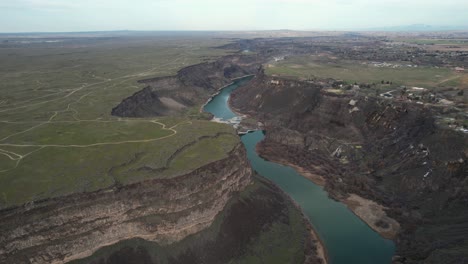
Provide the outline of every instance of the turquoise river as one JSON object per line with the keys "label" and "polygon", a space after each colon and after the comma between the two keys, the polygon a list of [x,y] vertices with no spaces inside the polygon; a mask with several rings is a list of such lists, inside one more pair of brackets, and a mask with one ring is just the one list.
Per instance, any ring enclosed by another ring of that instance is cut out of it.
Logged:
{"label": "turquoise river", "polygon": [[[331,264],[385,264],[390,263],[395,250],[393,242],[383,238],[375,232],[365,223],[355,215],[343,204],[330,199],[322,187],[318,186],[301,175],[292,168],[264,160],[256,152],[256,144],[263,140],[264,134],[261,130],[242,136],[242,141],[246,148],[248,157],[254,170],[275,183],[294,199],[308,217],[312,225],[320,237],[325,247]],[[213,114],[216,118],[224,121],[235,120],[238,116],[229,109],[228,100],[232,91],[250,79],[246,78],[237,81],[233,84],[223,89],[205,106],[204,110]]]}

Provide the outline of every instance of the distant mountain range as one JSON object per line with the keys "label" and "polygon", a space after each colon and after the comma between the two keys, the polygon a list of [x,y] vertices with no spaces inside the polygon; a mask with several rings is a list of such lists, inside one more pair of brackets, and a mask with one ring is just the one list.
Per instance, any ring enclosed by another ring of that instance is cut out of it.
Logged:
{"label": "distant mountain range", "polygon": [[464,30],[468,30],[468,26],[434,26],[423,24],[415,24],[411,25],[396,26],[388,27],[384,27],[370,28],[364,30],[377,31],[443,31]]}

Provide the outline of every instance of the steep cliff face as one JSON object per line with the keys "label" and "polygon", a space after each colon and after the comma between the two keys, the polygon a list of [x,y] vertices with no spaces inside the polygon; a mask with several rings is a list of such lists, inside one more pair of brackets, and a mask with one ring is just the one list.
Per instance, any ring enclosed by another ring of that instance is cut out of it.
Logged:
{"label": "steep cliff face", "polygon": [[112,111],[112,115],[124,117],[137,117],[160,116],[176,114],[182,112],[190,107],[203,104],[216,90],[232,82],[232,79],[255,73],[259,65],[257,61],[251,57],[239,55],[232,55],[223,57],[213,62],[208,62],[195,65],[184,68],[179,71],[176,76],[162,77],[138,81],[149,86],[125,99],[117,106]]}
{"label": "steep cliff face", "polygon": [[251,183],[252,172],[246,158],[244,148],[240,145],[230,153],[229,157],[200,168],[186,175],[168,179],[157,179],[130,185],[115,189],[102,190],[94,193],[77,194],[66,197],[48,200],[0,212],[0,263],[60,263],[88,256],[101,247],[119,242],[126,239],[139,238],[163,244],[173,243],[210,226],[219,212],[223,210],[231,197]]}
{"label": "steep cliff face", "polygon": [[309,227],[303,223],[308,221],[302,217],[301,213],[281,191],[271,183],[255,175],[253,182],[243,191],[235,194],[225,208],[216,218],[211,226],[176,243],[163,245],[139,239],[128,240],[100,249],[93,256],[71,262],[70,264],[108,264],[137,263],[154,264],[158,263],[175,264],[186,264],[201,263],[208,264],[231,263],[303,263],[307,264],[324,263],[316,254],[315,243],[311,238]]}
{"label": "steep cliff face", "polygon": [[[255,117],[264,123],[267,131],[265,140],[258,148],[262,155],[273,160],[285,160],[306,170],[311,173],[323,176],[326,180],[325,187],[333,197],[345,201],[349,194],[357,194],[386,206],[388,215],[398,220],[402,228],[396,240],[399,256],[396,260],[405,263],[461,263],[468,260],[468,242],[465,238],[468,234],[468,208],[467,204],[468,184],[468,144],[466,134],[437,127],[434,122],[434,110],[420,105],[354,95],[340,95],[328,91],[318,84],[268,77],[260,73],[250,84],[235,91],[231,101],[232,105],[241,112]],[[384,220],[372,224],[385,230],[391,223]]]}

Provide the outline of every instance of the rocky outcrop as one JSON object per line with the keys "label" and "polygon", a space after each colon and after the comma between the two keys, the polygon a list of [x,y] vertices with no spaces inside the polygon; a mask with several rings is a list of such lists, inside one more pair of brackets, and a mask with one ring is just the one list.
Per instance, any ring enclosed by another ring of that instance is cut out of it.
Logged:
{"label": "rocky outcrop", "polygon": [[228,157],[200,168],[186,175],[168,179],[156,179],[116,188],[103,190],[97,192],[79,194],[37,202],[26,206],[8,209],[0,212],[0,263],[61,263],[90,255],[99,248],[130,238],[139,238],[164,244],[171,244],[210,226],[219,212],[223,210],[232,196],[250,184],[252,172],[247,161],[244,148],[240,145],[232,151]]}
{"label": "rocky outcrop", "polygon": [[[397,246],[396,262],[407,263],[465,263],[468,259],[468,243],[465,239],[468,235],[468,154],[466,134],[437,127],[433,117],[436,110],[416,104],[349,94],[337,94],[329,91],[317,82],[305,82],[268,77],[260,73],[251,83],[235,91],[231,100],[232,106],[241,112],[257,118],[266,126],[266,139],[257,147],[261,155],[273,160],[284,160],[305,169],[310,173],[323,176],[326,180],[325,188],[331,196],[339,200],[347,200],[352,193],[374,201],[385,208],[386,214],[400,223],[401,230],[395,239]],[[370,224],[384,229],[392,224],[385,220]]]}
{"label": "rocky outcrop", "polygon": [[[96,264],[139,263],[154,264],[158,263],[183,264],[203,263],[208,264],[231,263],[271,263],[272,259],[278,259],[278,263],[301,263],[308,264],[325,263],[317,256],[315,248],[318,244],[311,237],[308,222],[298,209],[278,187],[255,174],[252,183],[243,191],[235,194],[222,212],[218,214],[213,224],[209,227],[176,243],[163,245],[141,239],[134,239],[121,242],[101,249],[90,257],[74,261],[69,264]],[[269,237],[267,244],[262,237]]]}
{"label": "rocky outcrop", "polygon": [[[103,248],[91,257],[71,262],[70,264],[100,264],[139,263],[154,264],[158,263],[179,264],[186,264],[201,263],[208,264],[231,263],[270,263],[273,258],[279,263],[303,263],[311,264],[324,263],[316,254],[316,245],[310,236],[310,228],[305,225],[306,219],[301,219],[301,213],[283,193],[280,189],[261,177],[255,176],[252,184],[242,192],[235,194],[222,213],[218,214],[215,221],[211,226],[196,234],[192,235],[181,241],[168,245],[161,245],[157,243],[136,239],[125,241]],[[268,243],[261,237],[268,237]]]}
{"label": "rocky outcrop", "polygon": [[160,116],[173,115],[182,112],[188,108],[202,104],[221,87],[231,83],[233,79],[255,73],[260,64],[253,57],[238,55],[229,55],[221,58],[213,62],[207,62],[187,67],[182,69],[174,76],[154,78],[138,81],[148,86],[146,88],[125,99],[117,106],[112,111],[112,115],[124,117],[137,117]]}
{"label": "rocky outcrop", "polygon": [[151,91],[150,87],[147,87],[142,90],[137,92],[130,97],[123,100],[120,105],[112,110],[112,114],[115,115],[125,117],[144,117],[150,114],[158,116],[167,115],[171,113],[170,108],[163,103],[160,99],[156,92]]}

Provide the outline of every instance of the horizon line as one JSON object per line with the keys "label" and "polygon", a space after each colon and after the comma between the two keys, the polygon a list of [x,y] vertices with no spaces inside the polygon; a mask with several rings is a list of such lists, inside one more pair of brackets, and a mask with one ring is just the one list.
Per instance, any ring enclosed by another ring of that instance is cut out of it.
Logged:
{"label": "horizon line", "polygon": [[468,26],[460,26],[460,29],[448,28],[449,29],[437,28],[437,27],[432,31],[430,27],[425,30],[418,29],[410,30],[398,29],[399,26],[395,27],[390,27],[359,29],[245,29],[233,30],[225,29],[227,30],[193,29],[170,29],[166,30],[162,29],[154,30],[130,30],[126,29],[104,30],[94,30],[72,31],[29,31],[7,32],[0,32],[1,35],[12,34],[68,34],[91,33],[100,33],[123,32],[191,32],[209,32],[213,33],[220,32],[266,32],[281,31],[285,32],[289,31],[294,32],[422,32],[426,33],[435,32],[461,32],[468,31]]}

